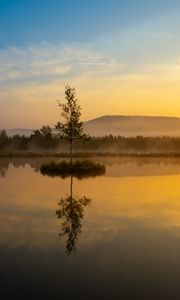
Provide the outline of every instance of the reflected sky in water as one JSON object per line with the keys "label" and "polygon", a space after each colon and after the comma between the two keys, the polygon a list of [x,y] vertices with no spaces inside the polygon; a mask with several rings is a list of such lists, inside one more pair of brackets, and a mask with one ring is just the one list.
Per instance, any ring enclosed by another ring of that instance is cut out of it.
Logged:
{"label": "reflected sky in water", "polygon": [[105,163],[107,169],[106,176],[79,180],[73,177],[73,196],[76,200],[85,197],[92,201],[80,211],[80,229],[76,243],[76,252],[72,251],[71,255],[66,256],[67,234],[60,238],[58,234],[62,233],[64,218],[58,219],[57,210],[63,208],[58,205],[60,200],[68,198],[71,194],[70,179],[52,178],[40,175],[39,168],[45,159],[29,160],[0,160],[0,169],[4,170],[0,180],[0,265],[1,293],[6,300],[10,296],[16,299],[111,299],[115,297],[119,299],[179,299],[180,295],[179,279],[180,269],[180,159],[142,159],[114,158],[110,159],[98,158],[98,161]]}

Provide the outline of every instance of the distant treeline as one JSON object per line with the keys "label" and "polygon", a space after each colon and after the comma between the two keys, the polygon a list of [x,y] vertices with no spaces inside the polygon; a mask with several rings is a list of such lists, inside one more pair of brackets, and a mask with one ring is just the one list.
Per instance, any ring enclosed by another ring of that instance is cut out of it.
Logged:
{"label": "distant treeline", "polygon": [[[102,137],[88,137],[82,140],[78,141],[74,144],[74,151],[87,152],[109,152],[128,153],[132,153],[136,152],[141,153],[146,153],[150,152],[159,153],[168,153],[173,152],[180,153],[180,137],[170,137],[166,136],[160,137],[144,137],[140,136],[132,137],[115,136],[110,135]],[[53,151],[64,152],[68,151],[68,145],[67,141],[60,139],[57,134],[54,134],[52,130],[49,126],[44,126],[39,130],[35,130],[30,137],[25,136],[15,135],[9,138],[5,130],[0,131],[0,152],[9,151]]]}

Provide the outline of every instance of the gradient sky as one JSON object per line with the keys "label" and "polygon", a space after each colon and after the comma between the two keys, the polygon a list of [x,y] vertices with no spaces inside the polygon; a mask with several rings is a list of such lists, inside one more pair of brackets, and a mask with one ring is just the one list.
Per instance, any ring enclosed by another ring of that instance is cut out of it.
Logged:
{"label": "gradient sky", "polygon": [[180,1],[154,0],[149,1],[143,0],[47,0],[0,0],[0,128],[36,128],[46,124],[53,126],[59,118],[58,106],[56,100],[64,98],[64,86],[68,84],[76,87],[78,99],[82,107],[83,120],[94,118],[101,115],[114,114],[159,115],[180,116]]}

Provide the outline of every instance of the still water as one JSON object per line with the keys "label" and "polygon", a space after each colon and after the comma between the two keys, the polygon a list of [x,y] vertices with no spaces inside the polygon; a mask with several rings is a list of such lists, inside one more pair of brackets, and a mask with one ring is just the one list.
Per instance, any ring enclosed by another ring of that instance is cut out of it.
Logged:
{"label": "still water", "polygon": [[135,299],[174,299],[180,299],[180,159],[110,158],[98,158],[97,160],[106,165],[106,175],[104,176],[83,179],[50,177],[41,175],[39,171],[41,164],[53,159],[0,159],[0,289],[2,299],[120,299],[124,300]]}

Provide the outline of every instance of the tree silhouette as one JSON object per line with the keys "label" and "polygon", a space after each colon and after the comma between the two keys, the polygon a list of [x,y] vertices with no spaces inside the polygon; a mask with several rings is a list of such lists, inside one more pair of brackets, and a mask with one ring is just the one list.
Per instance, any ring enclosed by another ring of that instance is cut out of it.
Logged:
{"label": "tree silhouette", "polygon": [[64,123],[60,122],[58,122],[55,126],[59,133],[59,137],[68,141],[70,145],[70,153],[71,163],[72,165],[73,149],[73,145],[74,141],[81,138],[85,136],[83,133],[84,128],[83,127],[83,122],[80,121],[81,113],[81,108],[79,104],[78,106],[78,101],[76,97],[76,95],[75,88],[71,88],[68,84],[65,88],[65,96],[66,102],[65,104],[58,101],[58,104],[61,110],[61,115],[64,119]]}
{"label": "tree silhouette", "polygon": [[60,238],[66,237],[66,254],[69,255],[73,252],[71,251],[76,251],[76,246],[79,234],[81,233],[82,222],[84,214],[84,208],[91,203],[91,199],[86,198],[85,196],[81,198],[77,198],[76,196],[73,196],[73,178],[71,175],[70,188],[70,193],[71,194],[66,197],[59,200],[58,205],[61,207],[56,211],[56,215],[57,215],[59,219],[62,219],[61,226],[61,231],[59,235]]}

